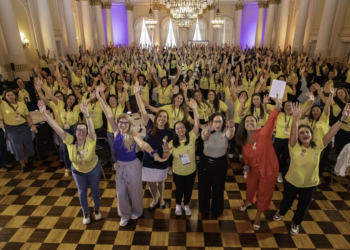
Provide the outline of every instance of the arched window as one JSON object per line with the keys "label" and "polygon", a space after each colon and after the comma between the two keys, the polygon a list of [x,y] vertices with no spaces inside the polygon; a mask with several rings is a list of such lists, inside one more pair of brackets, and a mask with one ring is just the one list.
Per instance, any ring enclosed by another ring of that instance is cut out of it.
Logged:
{"label": "arched window", "polygon": [[[190,39],[197,40],[198,36],[197,37],[196,32],[198,29],[198,33],[200,34],[200,36],[201,39],[198,40],[207,40],[207,31],[208,27],[207,22],[204,18],[198,18],[196,22],[189,28],[188,34]],[[196,38],[195,36],[196,35]]]}
{"label": "arched window", "polygon": [[135,21],[134,26],[134,34],[135,42],[139,44],[146,45],[152,45],[151,35],[151,31],[147,29],[147,28],[145,25],[145,21],[146,21],[148,17],[140,17]]}
{"label": "arched window", "polygon": [[139,44],[146,45],[151,45],[152,42],[151,41],[149,36],[147,27],[145,25],[145,19],[143,19],[142,28],[140,40]]}
{"label": "arched window", "polygon": [[[172,44],[176,45],[180,44],[179,29],[178,25],[174,22],[173,21],[170,16],[168,16],[163,19],[161,23],[160,33],[161,39],[161,45],[163,46],[167,44]],[[170,25],[171,23],[171,27]]]}
{"label": "arched window", "polygon": [[172,19],[170,19],[169,24],[169,28],[167,36],[166,44],[164,45],[168,46],[173,47],[171,46],[176,46],[176,42],[173,30]]}
{"label": "arched window", "polygon": [[199,27],[198,19],[197,17],[195,32],[193,39],[193,40],[197,41],[201,41],[202,39]]}
{"label": "arched window", "polygon": [[223,21],[224,19],[224,23],[223,27],[216,31],[217,37],[216,35],[216,40],[217,44],[223,44],[227,43],[228,44],[232,44],[233,42],[234,27],[234,23],[232,19],[229,17],[222,17]]}

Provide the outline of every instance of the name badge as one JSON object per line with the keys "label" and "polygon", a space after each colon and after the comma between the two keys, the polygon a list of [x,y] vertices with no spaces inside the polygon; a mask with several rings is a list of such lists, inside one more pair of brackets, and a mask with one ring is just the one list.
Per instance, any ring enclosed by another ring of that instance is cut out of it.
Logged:
{"label": "name badge", "polygon": [[314,157],[318,157],[318,153],[314,153]]}
{"label": "name badge", "polygon": [[174,125],[177,121],[177,119],[175,117],[173,120]]}
{"label": "name badge", "polygon": [[284,134],[286,135],[290,135],[290,132],[289,131],[285,131]]}
{"label": "name badge", "polygon": [[188,154],[189,153],[187,153],[183,155],[181,154],[179,155],[181,159],[183,165],[185,165],[190,164],[190,160]]}
{"label": "name badge", "polygon": [[131,90],[128,89],[127,92],[130,97],[131,94]]}
{"label": "name badge", "polygon": [[23,98],[25,103],[28,103],[29,101],[28,97],[25,97]]}
{"label": "name badge", "polygon": [[19,115],[18,117],[17,115],[15,118],[16,121],[19,121],[20,119]]}
{"label": "name badge", "polygon": [[83,88],[83,83],[79,83],[79,87],[82,88]]}
{"label": "name badge", "polygon": [[96,116],[95,113],[91,113],[91,117],[95,117]]}
{"label": "name badge", "polygon": [[67,124],[64,124],[64,129],[69,129],[71,127]]}

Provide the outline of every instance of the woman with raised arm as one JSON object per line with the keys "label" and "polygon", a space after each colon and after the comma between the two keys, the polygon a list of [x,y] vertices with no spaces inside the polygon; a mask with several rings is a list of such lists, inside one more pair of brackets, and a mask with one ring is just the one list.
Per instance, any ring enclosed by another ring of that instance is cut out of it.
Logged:
{"label": "woman with raised arm", "polygon": [[276,222],[282,220],[282,217],[288,212],[298,194],[299,195],[297,208],[292,219],[292,223],[290,231],[291,235],[297,235],[299,232],[299,228],[308,210],[310,204],[315,194],[319,184],[319,164],[321,152],[341,128],[350,115],[350,104],[347,103],[342,113],[341,117],[329,130],[322,138],[315,138],[313,129],[309,126],[304,124],[298,126],[297,119],[300,115],[302,111],[300,109],[299,104],[293,104],[292,110],[294,119],[292,123],[291,134],[289,142],[289,146],[291,161],[290,167],[285,177],[283,200],[280,206],[280,210],[274,216],[273,218]]}
{"label": "woman with raised arm", "polygon": [[[235,131],[235,125],[233,120],[226,121],[225,117],[220,113],[213,113],[209,119],[209,125],[202,130],[201,137],[204,142],[204,149],[200,159],[200,163],[198,166],[198,186],[199,208],[200,212],[204,215],[209,214],[210,211],[216,215],[222,214],[224,207],[224,194],[225,184],[228,166],[227,153],[228,141],[233,138]],[[212,202],[210,207],[210,198],[212,198]]]}
{"label": "woman with raised arm", "polygon": [[[116,121],[111,111],[103,101],[101,101],[101,106],[112,128],[115,137],[113,147],[117,157],[116,177],[116,186],[118,202],[118,213],[121,217],[120,226],[125,226],[130,219],[136,219],[141,216],[143,212],[142,193],[142,176],[141,163],[136,156],[136,144],[144,151],[154,158],[154,161],[167,161],[160,158],[156,151],[149,144],[142,140],[138,134],[131,129],[132,125],[130,116],[126,114],[120,114]],[[101,99],[99,90],[100,86],[97,86],[96,96],[99,100]]]}
{"label": "woman with raised arm", "polygon": [[281,100],[277,95],[275,108],[271,113],[264,127],[262,128],[258,128],[258,122],[255,116],[250,114],[245,116],[242,120],[236,132],[236,136],[237,144],[242,146],[242,153],[247,172],[247,180],[246,201],[239,209],[239,211],[244,211],[251,205],[257,202],[257,212],[253,226],[254,231],[260,229],[260,219],[263,212],[269,209],[272,198],[279,169],[278,164],[278,160],[275,154],[271,138],[276,125],[277,118],[281,107]]}
{"label": "woman with raised arm", "polygon": [[15,93],[11,90],[5,90],[3,99],[0,99],[0,113],[2,113],[2,117],[4,122],[4,126],[8,140],[9,140],[13,151],[14,151],[15,159],[20,162],[21,168],[21,172],[24,173],[27,171],[28,163],[28,157],[35,154],[32,138],[31,130],[36,133],[38,132],[29,113],[27,106],[23,103],[16,100]]}
{"label": "woman with raised arm", "polygon": [[71,169],[78,189],[79,199],[83,213],[83,224],[90,224],[90,217],[87,194],[87,189],[90,188],[94,204],[94,216],[95,220],[100,220],[102,217],[99,211],[100,205],[100,198],[99,181],[101,173],[101,164],[95,152],[96,146],[96,137],[93,123],[89,114],[87,101],[85,101],[80,105],[80,109],[86,118],[87,124],[83,123],[78,123],[74,128],[74,134],[72,135],[64,131],[46,112],[44,101],[39,101],[38,106],[45,119],[48,123],[62,139],[67,146],[70,160],[72,162]]}
{"label": "woman with raised arm", "polygon": [[163,158],[166,159],[171,155],[173,156],[173,178],[176,188],[176,206],[175,213],[178,217],[182,215],[181,203],[183,198],[183,209],[188,217],[191,215],[191,211],[188,204],[189,204],[191,197],[196,174],[195,150],[195,145],[199,130],[199,121],[197,109],[197,104],[195,100],[191,98],[190,104],[194,114],[194,121],[195,123],[192,130],[189,133],[185,125],[182,121],[177,121],[174,126],[175,130],[174,138],[170,143],[164,142],[163,149]]}
{"label": "woman with raised arm", "polygon": [[[157,112],[153,121],[149,118],[139,92],[139,86],[137,82],[134,86],[134,91],[136,98],[137,103],[141,112],[143,121],[146,126],[146,136],[144,140],[146,142],[153,148],[154,148],[161,157],[163,156],[163,147],[162,149],[163,142],[169,141],[173,139],[173,131],[169,127],[168,114],[165,110],[160,110]],[[162,162],[155,162],[153,158],[149,154],[145,153],[143,154],[142,173],[142,180],[148,183],[153,200],[148,209],[151,211],[155,209],[158,203],[160,208],[165,209],[165,204],[163,196],[164,190],[164,181],[167,177],[168,167],[168,161]]]}

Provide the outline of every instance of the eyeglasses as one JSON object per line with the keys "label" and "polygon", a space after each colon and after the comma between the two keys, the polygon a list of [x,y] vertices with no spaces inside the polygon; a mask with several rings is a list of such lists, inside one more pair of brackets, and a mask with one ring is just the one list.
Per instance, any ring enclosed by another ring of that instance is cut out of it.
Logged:
{"label": "eyeglasses", "polygon": [[186,128],[184,126],[180,126],[175,129],[176,131],[181,130]]}
{"label": "eyeglasses", "polygon": [[213,123],[217,124],[221,124],[223,122],[220,120],[215,121],[214,119]]}
{"label": "eyeglasses", "polygon": [[286,107],[292,107],[292,105],[285,105],[284,107],[288,108]]}
{"label": "eyeglasses", "polygon": [[129,123],[130,122],[125,122],[119,121],[118,124],[121,125],[128,125]]}
{"label": "eyeglasses", "polygon": [[77,132],[80,132],[85,133],[86,131],[85,127],[84,129],[76,129]]}
{"label": "eyeglasses", "polygon": [[75,98],[68,98],[68,100],[73,101],[75,101]]}

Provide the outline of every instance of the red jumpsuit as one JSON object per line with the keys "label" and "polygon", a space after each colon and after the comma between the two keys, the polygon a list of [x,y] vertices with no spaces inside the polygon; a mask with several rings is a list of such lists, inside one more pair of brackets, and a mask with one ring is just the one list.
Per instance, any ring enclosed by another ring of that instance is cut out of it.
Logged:
{"label": "red jumpsuit", "polygon": [[242,150],[242,153],[245,164],[250,167],[250,169],[247,174],[246,193],[246,198],[249,203],[254,204],[257,200],[257,211],[262,212],[269,209],[279,171],[279,164],[277,156],[276,156],[272,141],[272,136],[276,123],[278,112],[273,109],[264,127],[255,131],[253,137],[253,143],[251,144],[245,143]]}

